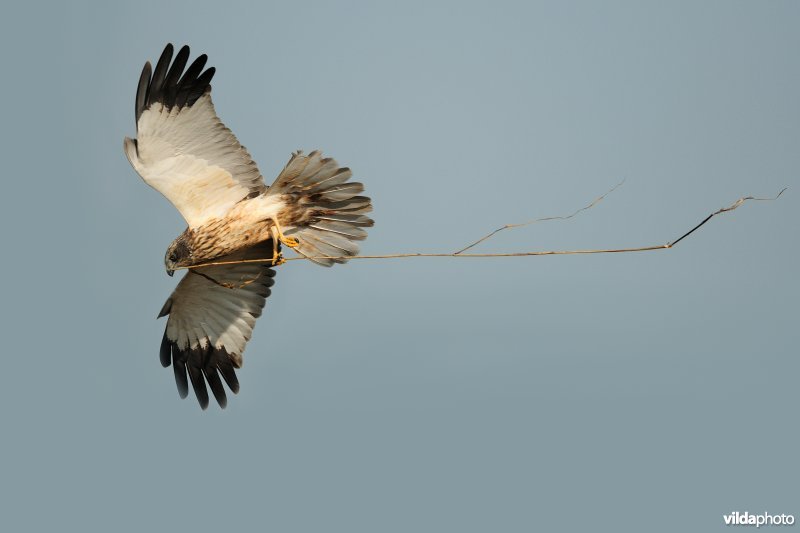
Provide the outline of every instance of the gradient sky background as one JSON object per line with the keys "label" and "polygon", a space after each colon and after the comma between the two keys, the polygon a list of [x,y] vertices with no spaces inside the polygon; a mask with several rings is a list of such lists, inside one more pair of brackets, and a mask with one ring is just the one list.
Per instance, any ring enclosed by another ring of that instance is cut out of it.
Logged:
{"label": "gradient sky background", "polygon": [[[1,388],[0,529],[7,531],[157,531],[406,532],[718,530],[729,511],[800,514],[798,303],[797,199],[800,171],[800,4],[795,2],[303,3],[139,2],[5,5],[0,23],[3,116],[2,271],[3,384]],[[209,54],[217,111],[272,180],[294,150],[320,148],[352,168],[374,200],[376,225],[362,250],[367,253],[455,250],[501,224],[572,212],[625,178],[625,186],[577,218],[506,232],[480,248],[486,252],[636,246],[674,240],[712,211],[748,194],[769,196],[791,187],[777,203],[752,203],[716,219],[672,251],[636,254],[485,260],[423,259],[353,263],[328,270],[298,262],[282,267],[239,374],[242,388],[225,411],[179,400],[171,371],[160,368],[157,352],[165,322],[155,316],[177,281],[164,275],[163,251],[185,226],[176,211],[133,172],[122,153],[122,136],[134,134],[134,93],[143,62],[156,59],[167,41]]]}

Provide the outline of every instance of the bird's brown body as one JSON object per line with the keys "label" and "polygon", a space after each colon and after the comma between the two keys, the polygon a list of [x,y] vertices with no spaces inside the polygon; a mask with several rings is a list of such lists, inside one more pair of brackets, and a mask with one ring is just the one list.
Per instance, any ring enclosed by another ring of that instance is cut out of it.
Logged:
{"label": "bird's brown body", "polygon": [[[192,266],[210,261],[216,258],[233,253],[272,238],[271,229],[276,225],[272,219],[261,216],[254,217],[249,215],[246,209],[241,209],[237,207],[225,217],[212,219],[202,226],[194,229],[187,228],[179,238],[184,238],[191,252],[191,259],[190,264],[180,266]],[[253,200],[246,200],[239,205],[251,202]]]}
{"label": "bird's brown body", "polygon": [[279,202],[269,197],[260,196],[253,198],[246,198],[241,201],[223,217],[210,219],[197,228],[188,228],[169,246],[166,259],[172,263],[173,268],[193,267],[252,247],[260,243],[273,239],[287,229],[292,230],[297,223],[300,213],[292,209],[292,202],[283,199]]}

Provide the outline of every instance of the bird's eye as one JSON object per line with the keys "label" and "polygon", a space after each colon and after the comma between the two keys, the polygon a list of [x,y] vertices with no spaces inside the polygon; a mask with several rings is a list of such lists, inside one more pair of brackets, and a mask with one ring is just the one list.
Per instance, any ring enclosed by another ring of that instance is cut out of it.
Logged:
{"label": "bird's eye", "polygon": [[169,259],[171,262],[175,262],[179,259],[178,258],[176,253],[172,253],[171,255],[170,253]]}

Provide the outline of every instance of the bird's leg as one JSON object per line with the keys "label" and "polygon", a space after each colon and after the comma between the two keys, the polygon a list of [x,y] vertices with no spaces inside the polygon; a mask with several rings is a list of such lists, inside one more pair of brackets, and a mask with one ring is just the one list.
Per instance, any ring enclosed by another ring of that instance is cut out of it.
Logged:
{"label": "bird's leg", "polygon": [[273,251],[272,266],[277,266],[282,264],[286,262],[282,254],[278,249],[279,235],[279,231],[275,225],[270,230],[272,235]]}
{"label": "bird's leg", "polygon": [[277,217],[273,217],[272,219],[274,226],[272,227],[273,237],[274,239],[277,235],[278,240],[285,245],[291,248],[296,248],[299,244],[299,240],[295,238],[284,235],[282,231],[279,223]]}

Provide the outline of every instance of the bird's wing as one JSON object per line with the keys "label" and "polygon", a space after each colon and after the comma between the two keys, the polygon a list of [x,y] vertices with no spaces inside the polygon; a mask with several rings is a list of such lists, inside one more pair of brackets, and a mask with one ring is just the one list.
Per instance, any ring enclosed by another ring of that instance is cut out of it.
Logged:
{"label": "bird's wing", "polygon": [[[261,315],[266,299],[270,294],[275,272],[268,263],[250,262],[243,263],[195,268],[188,271],[160,311],[159,317],[169,315],[160,350],[161,363],[165,368],[172,364],[180,396],[184,399],[188,394],[187,372],[201,407],[205,409],[209,402],[207,383],[220,406],[224,408],[227,401],[220,374],[234,394],[238,392],[240,385],[233,369],[241,367],[243,350],[251,336],[256,319]],[[217,259],[217,262],[269,258],[272,254],[272,240],[247,250]]]}
{"label": "bird's wing", "polygon": [[216,70],[212,67],[203,71],[207,58],[202,54],[184,71],[189,55],[189,48],[184,45],[170,64],[174,48],[169,43],[164,50],[151,76],[151,66],[149,62],[145,64],[139,81],[135,104],[137,139],[125,138],[124,149],[129,161],[145,182],[164,195],[179,211],[190,227],[200,226],[205,220],[224,216],[233,205],[249,195],[259,194],[266,189],[261,174],[247,151],[216,115],[210,93],[210,82]]}

